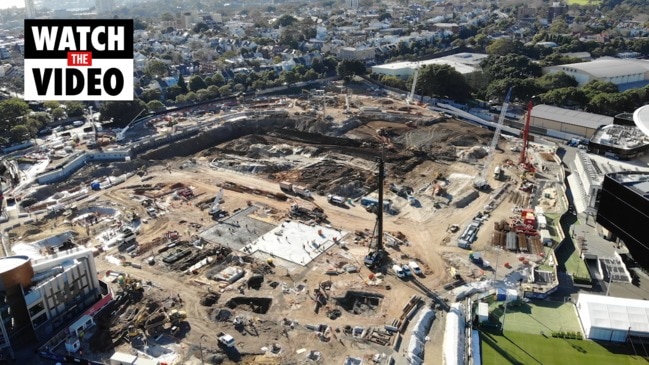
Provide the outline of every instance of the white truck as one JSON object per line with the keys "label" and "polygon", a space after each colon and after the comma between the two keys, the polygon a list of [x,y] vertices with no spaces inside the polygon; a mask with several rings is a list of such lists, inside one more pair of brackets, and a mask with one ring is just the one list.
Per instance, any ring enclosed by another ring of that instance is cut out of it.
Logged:
{"label": "white truck", "polygon": [[335,205],[344,205],[346,200],[345,198],[337,195],[328,194],[327,197],[328,202]]}
{"label": "white truck", "polygon": [[285,192],[292,193],[299,195],[305,198],[312,198],[312,194],[309,189],[303,186],[295,185],[289,182],[283,181],[278,185],[280,185],[280,189]]}
{"label": "white truck", "polygon": [[230,348],[234,347],[236,342],[234,338],[230,335],[225,333],[221,333],[218,337],[218,341],[224,346]]}

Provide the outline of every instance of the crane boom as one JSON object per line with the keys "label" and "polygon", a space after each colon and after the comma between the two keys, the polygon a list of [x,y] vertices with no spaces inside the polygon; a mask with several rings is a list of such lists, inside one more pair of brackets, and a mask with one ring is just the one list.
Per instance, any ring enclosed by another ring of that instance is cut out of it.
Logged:
{"label": "crane boom", "polygon": [[413,81],[410,93],[409,94],[406,101],[410,105],[413,101],[414,96],[418,79],[419,73],[419,65],[415,70],[413,77]]}
{"label": "crane boom", "polygon": [[508,109],[513,87],[510,87],[507,93],[502,106],[500,115],[496,125],[493,138],[489,147],[487,155],[484,159],[483,167],[480,171],[478,178],[474,184],[476,188],[481,189],[487,188],[488,184],[486,178],[486,172],[493,159],[495,150],[497,145],[504,122],[505,116]]}

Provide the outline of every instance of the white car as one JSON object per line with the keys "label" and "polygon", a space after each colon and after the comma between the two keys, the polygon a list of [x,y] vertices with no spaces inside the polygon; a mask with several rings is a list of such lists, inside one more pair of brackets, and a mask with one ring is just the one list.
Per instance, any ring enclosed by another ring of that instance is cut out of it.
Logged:
{"label": "white car", "polygon": [[414,261],[410,261],[408,264],[413,274],[417,275],[421,275],[423,274],[421,269],[419,265]]}
{"label": "white car", "polygon": [[404,272],[402,266],[396,264],[392,266],[392,269],[397,277],[402,278],[404,278],[406,274]]}
{"label": "white car", "polygon": [[235,340],[231,335],[227,334],[224,334],[218,337],[218,341],[225,346],[230,348],[235,346]]}

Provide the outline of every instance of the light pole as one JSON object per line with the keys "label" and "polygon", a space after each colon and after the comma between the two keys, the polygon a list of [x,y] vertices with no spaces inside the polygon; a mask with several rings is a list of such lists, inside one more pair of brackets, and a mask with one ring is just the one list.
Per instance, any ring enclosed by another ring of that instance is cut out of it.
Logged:
{"label": "light pole", "polygon": [[200,337],[199,341],[200,355],[201,365],[204,365],[203,352],[202,344],[202,340],[205,336],[206,337],[208,336],[204,334]]}

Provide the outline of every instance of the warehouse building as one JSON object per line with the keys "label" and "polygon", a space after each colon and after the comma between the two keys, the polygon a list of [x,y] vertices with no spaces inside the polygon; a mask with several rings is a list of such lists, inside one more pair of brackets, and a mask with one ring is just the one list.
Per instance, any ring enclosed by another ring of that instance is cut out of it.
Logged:
{"label": "warehouse building", "polygon": [[634,88],[639,88],[649,84],[649,60],[627,59],[621,59],[609,57],[604,57],[588,62],[584,62],[569,64],[550,66],[543,69],[543,74],[563,72],[575,78],[579,86],[583,86],[589,82],[595,80],[610,82],[618,86],[618,90],[622,91]]}
{"label": "warehouse building", "polygon": [[601,126],[613,124],[613,117],[578,111],[542,104],[533,107],[530,122],[532,132],[547,135],[568,139],[566,135],[590,138]]}
{"label": "warehouse building", "polygon": [[59,328],[72,321],[101,298],[102,292],[106,293],[106,286],[102,289],[98,280],[92,250],[84,248],[76,248],[34,260],[27,256],[13,256],[0,258],[0,320],[0,348],[11,348],[10,339],[15,335],[26,330],[32,330],[38,341],[46,340]]}
{"label": "warehouse building", "polygon": [[640,337],[645,338],[649,337],[649,301],[643,300],[621,298],[580,293],[577,300],[576,307],[583,331],[586,338],[593,340],[616,342],[626,342],[629,337]]}

